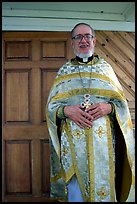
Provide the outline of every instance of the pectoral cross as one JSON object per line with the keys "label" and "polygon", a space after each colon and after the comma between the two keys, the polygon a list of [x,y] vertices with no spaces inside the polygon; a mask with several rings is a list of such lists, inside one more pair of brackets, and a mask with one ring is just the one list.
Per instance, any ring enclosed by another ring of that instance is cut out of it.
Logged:
{"label": "pectoral cross", "polygon": [[89,94],[85,94],[84,97],[84,102],[81,103],[81,107],[82,109],[86,109],[89,108],[92,103],[88,102],[90,101],[90,95]]}
{"label": "pectoral cross", "polygon": [[91,103],[88,102],[90,101],[85,101],[87,102],[82,102],[81,105],[82,108],[86,109],[90,107]]}

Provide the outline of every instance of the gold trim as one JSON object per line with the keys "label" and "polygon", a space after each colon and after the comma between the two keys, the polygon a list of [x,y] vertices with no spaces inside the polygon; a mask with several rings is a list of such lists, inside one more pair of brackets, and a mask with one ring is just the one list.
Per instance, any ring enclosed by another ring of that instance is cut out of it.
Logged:
{"label": "gold trim", "polygon": [[135,177],[132,173],[132,184],[135,189]]}
{"label": "gold trim", "polygon": [[92,128],[88,128],[90,129],[85,129],[85,133],[87,140],[87,146],[88,156],[89,168],[89,172],[90,188],[90,195],[88,203],[89,202],[94,202],[95,200],[95,195],[94,191],[95,187],[94,184],[95,186],[94,181],[94,161],[93,163],[94,159],[94,154],[93,141],[93,137]]}
{"label": "gold trim", "polygon": [[[124,131],[122,127],[122,125],[118,115],[117,110],[116,113],[116,118],[120,127],[121,131],[123,135],[125,141],[125,136]],[[129,161],[129,163],[132,170],[132,159],[130,157],[128,146],[126,143],[127,153],[127,154]],[[116,106],[115,109],[116,110]]]}
{"label": "gold trim", "polygon": [[119,93],[119,94],[115,91],[111,90],[107,90],[95,88],[90,89],[88,88],[84,88],[79,89],[76,89],[61,93],[57,94],[57,95],[52,97],[50,101],[51,102],[58,100],[59,100],[70,97],[77,95],[81,95],[80,94],[82,95],[87,93],[87,92],[92,95],[104,96],[117,99],[120,99],[124,101],[126,100],[124,96]]}
{"label": "gold trim", "polygon": [[[48,111],[47,106],[49,105],[46,105],[46,112],[47,126],[49,130],[50,128],[50,120],[48,116]],[[58,145],[58,150],[57,152],[55,148],[55,150],[57,153],[59,159],[60,161],[60,144],[58,138],[55,138],[55,135],[54,138],[57,139]],[[54,114],[54,122],[56,125],[56,114]],[[56,127],[56,133],[57,131],[57,125]],[[52,141],[52,136],[51,139]]]}
{"label": "gold trim", "polygon": [[62,178],[62,168],[61,171],[55,176],[50,178],[51,183],[52,182],[56,182],[58,179]]}
{"label": "gold trim", "polygon": [[107,129],[106,127],[107,131],[108,143],[108,148],[109,162],[109,166],[110,172],[109,170],[110,178],[110,196],[111,202],[114,202],[115,200],[115,168],[114,153],[113,145],[112,136],[112,132],[110,124],[111,124],[110,118],[107,115],[106,119]]}
{"label": "gold trim", "polygon": [[63,173],[66,175],[64,176],[65,178],[66,183],[68,183],[68,182],[72,177],[75,173],[74,169],[73,164],[72,164],[67,172]]}
{"label": "gold trim", "polygon": [[[126,144],[127,152],[127,157],[129,161],[130,169],[131,167],[132,179],[132,184],[135,188],[135,176],[133,171],[135,170],[132,168],[136,168],[134,166],[134,163],[132,163],[132,158],[130,156],[128,145],[129,144]],[[117,111],[116,112],[116,118],[120,127],[122,134],[123,134],[124,140],[126,140],[125,137],[124,130],[123,130],[121,122],[119,117]],[[116,110],[116,108],[114,109]]]}
{"label": "gold trim", "polygon": [[72,159],[74,170],[77,176],[78,181],[79,183],[83,198],[86,203],[87,199],[87,198],[85,194],[85,190],[84,190],[80,176],[80,175],[76,159],[76,157],[73,143],[72,138],[71,130],[70,125],[70,121],[68,118],[67,122],[68,120],[67,125],[65,122],[64,127],[64,128],[66,132],[66,133],[68,136],[70,144],[70,147],[72,155]]}
{"label": "gold trim", "polygon": [[[53,86],[53,87],[57,84],[62,82],[62,81],[71,79],[75,78],[79,78],[79,73],[74,73],[65,75],[62,76],[58,76],[55,80]],[[123,93],[124,92],[120,89],[118,87],[114,82],[113,80],[106,76],[98,73],[92,72],[92,79],[93,78],[101,79],[105,81],[111,82],[117,89],[122,95]],[[85,76],[85,78],[90,77],[91,72],[90,74],[90,72],[81,72],[81,76],[84,78]]]}

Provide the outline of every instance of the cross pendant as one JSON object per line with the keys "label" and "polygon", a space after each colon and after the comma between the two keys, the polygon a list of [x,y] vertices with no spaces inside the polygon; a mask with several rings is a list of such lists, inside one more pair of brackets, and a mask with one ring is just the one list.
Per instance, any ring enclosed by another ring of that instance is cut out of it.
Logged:
{"label": "cross pendant", "polygon": [[88,102],[90,101],[85,101],[87,102],[82,102],[81,105],[82,108],[86,109],[90,107],[91,103]]}
{"label": "cross pendant", "polygon": [[91,103],[89,102],[90,100],[90,95],[89,94],[85,94],[84,97],[84,102],[81,103],[81,107],[82,109],[86,109],[90,107]]}

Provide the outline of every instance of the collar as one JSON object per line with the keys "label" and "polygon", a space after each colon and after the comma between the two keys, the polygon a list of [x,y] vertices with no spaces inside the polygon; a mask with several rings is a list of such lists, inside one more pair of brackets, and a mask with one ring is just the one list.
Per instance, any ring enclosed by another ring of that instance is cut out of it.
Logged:
{"label": "collar", "polygon": [[91,62],[93,58],[93,54],[90,58],[89,56],[88,59],[85,63],[84,60],[84,59],[77,56],[76,55],[76,60],[79,62],[81,62],[86,64],[90,62],[90,60]]}
{"label": "collar", "polygon": [[96,64],[99,60],[99,56],[96,54],[94,55],[93,55],[90,57],[89,57],[87,62],[83,62],[83,59],[78,57],[79,56],[75,56],[77,57],[70,60],[71,64],[76,65],[80,65],[78,64],[85,65],[92,65]]}

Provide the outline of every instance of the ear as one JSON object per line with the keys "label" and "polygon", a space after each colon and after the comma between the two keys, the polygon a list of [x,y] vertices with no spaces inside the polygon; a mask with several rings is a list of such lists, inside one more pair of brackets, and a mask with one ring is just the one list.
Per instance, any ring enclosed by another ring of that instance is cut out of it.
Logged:
{"label": "ear", "polygon": [[96,36],[93,40],[93,43],[95,47],[96,41]]}
{"label": "ear", "polygon": [[71,46],[74,47],[74,44],[72,39],[71,42]]}

